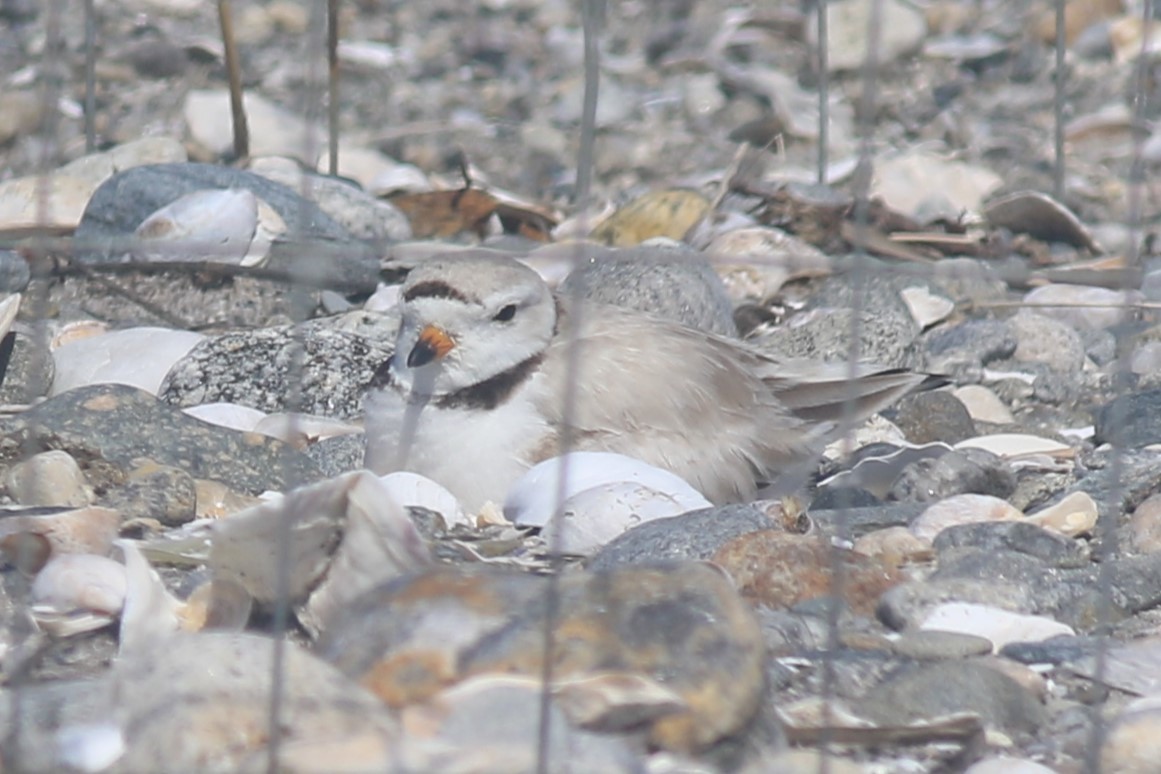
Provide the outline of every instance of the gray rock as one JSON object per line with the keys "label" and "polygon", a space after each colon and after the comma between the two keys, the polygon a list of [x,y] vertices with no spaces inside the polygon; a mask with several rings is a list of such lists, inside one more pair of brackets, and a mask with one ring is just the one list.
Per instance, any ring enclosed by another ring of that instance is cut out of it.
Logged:
{"label": "gray rock", "polygon": [[33,338],[17,332],[12,353],[0,381],[0,404],[25,404],[47,394],[55,373],[55,364],[46,346],[39,346]]}
{"label": "gray rock", "polygon": [[365,442],[363,434],[358,433],[332,437],[322,440],[307,447],[305,454],[313,460],[325,477],[331,477],[362,468]]}
{"label": "gray rock", "polygon": [[675,560],[707,560],[723,545],[738,536],[778,526],[764,512],[750,505],[729,505],[700,510],[673,517],[651,521],[629,530],[606,545],[590,561],[588,566],[593,569],[609,569],[620,565]]}
{"label": "gray rock", "polygon": [[961,712],[977,713],[988,726],[1008,734],[1034,732],[1046,719],[1045,709],[1034,695],[1010,677],[977,661],[945,661],[902,671],[872,689],[855,705],[856,712],[881,724],[906,725],[915,721]]}
{"label": "gray rock", "polygon": [[6,250],[0,249],[0,293],[22,292],[28,285],[31,279],[31,270],[26,260],[18,253],[12,250]]}
{"label": "gray rock", "polygon": [[981,449],[963,449],[949,452],[937,458],[919,460],[907,466],[892,485],[889,495],[892,500],[908,502],[929,502],[941,500],[956,494],[984,494],[1006,499],[1016,489],[1017,481],[1015,473],[1005,461],[996,455]]}
{"label": "gray rock", "polygon": [[[196,163],[172,163],[138,166],[116,174],[100,185],[90,200],[75,234],[77,242],[91,248],[77,256],[81,261],[98,262],[120,261],[127,257],[123,242],[154,211],[189,193],[210,188],[243,188],[249,190],[272,207],[286,221],[288,232],[280,249],[272,250],[268,265],[290,270],[354,289],[374,290],[378,272],[378,259],[368,248],[353,240],[346,230],[318,207],[288,187],[249,172],[228,167]],[[304,240],[315,242],[308,250],[291,249],[288,244]]]}
{"label": "gray rock", "polygon": [[158,396],[170,405],[185,407],[218,401],[236,403],[271,413],[292,410],[341,419],[361,417],[363,394],[376,369],[391,356],[391,347],[355,334],[333,330],[324,323],[313,321],[305,324],[223,334],[203,341],[173,367],[162,383]]}
{"label": "gray rock", "polygon": [[988,654],[992,651],[993,643],[984,637],[956,632],[933,630],[919,630],[903,633],[893,644],[893,650],[897,655],[907,658],[922,660],[958,659]]}
{"label": "gray rock", "polygon": [[1066,323],[1046,316],[1023,310],[1007,322],[1018,343],[1013,359],[1025,363],[1044,363],[1056,371],[1067,372],[1079,371],[1085,359],[1085,348],[1078,332]]}
{"label": "gray rock", "polygon": [[1111,443],[1121,447],[1136,448],[1161,442],[1161,388],[1138,393],[1122,395],[1103,405],[1095,413],[1095,430],[1094,441],[1098,443]]}
{"label": "gray rock", "polygon": [[1007,285],[994,268],[984,261],[966,258],[949,258],[938,261],[932,266],[931,282],[954,300],[978,302],[999,300],[1005,298],[1008,291]]}
{"label": "gray rock", "polygon": [[944,578],[936,580],[913,581],[901,584],[888,590],[881,595],[876,611],[877,617],[886,625],[897,630],[914,629],[921,625],[933,608],[948,602],[968,602],[991,606],[1019,613],[1033,613],[1036,609],[1035,590],[998,578],[984,580],[961,578]]}
{"label": "gray rock", "polygon": [[906,526],[926,509],[926,505],[919,503],[908,503],[866,507],[844,508],[832,510],[822,509],[810,511],[809,516],[818,528],[830,533],[840,534],[854,538],[881,529],[894,526]]}
{"label": "gray rock", "polygon": [[252,168],[255,173],[300,193],[314,202],[352,237],[370,242],[385,243],[407,240],[412,236],[410,221],[398,208],[388,202],[374,197],[346,180],[325,175],[305,173],[295,162],[286,158],[259,159]]}
{"label": "gray rock", "polygon": [[1011,328],[1004,322],[993,320],[971,320],[948,328],[938,328],[926,336],[924,344],[928,354],[930,368],[941,372],[940,363],[967,362],[980,366],[1012,356],[1016,350],[1017,341]]}
{"label": "gray rock", "polygon": [[651,246],[610,251],[590,257],[587,262],[571,272],[560,285],[562,294],[578,293],[583,297],[600,302],[646,312],[676,320],[688,326],[727,336],[737,336],[737,329],[733,320],[733,307],[722,281],[704,255],[689,249]]}
{"label": "gray rock", "polygon": [[187,471],[171,466],[154,464],[150,461],[144,461],[129,471],[124,484],[107,492],[98,500],[98,504],[119,510],[123,521],[138,518],[149,518],[156,519],[166,526],[178,526],[193,520],[196,515],[196,485],[192,477]]}
{"label": "gray rock", "polygon": [[915,444],[940,442],[952,445],[977,435],[974,423],[964,404],[948,391],[930,391],[907,396],[895,404],[888,416],[903,432],[908,441]]}
{"label": "gray rock", "polygon": [[[874,276],[865,282],[856,324],[855,297],[848,276],[825,281],[811,300],[811,309],[754,341],[759,348],[787,357],[837,361],[847,361],[855,351],[859,360],[870,361],[885,367],[918,367],[920,359],[915,343],[921,330],[899,295],[901,284]],[[857,333],[857,349],[852,349],[852,331]]]}
{"label": "gray rock", "polygon": [[1086,566],[1090,559],[1087,550],[1079,543],[1058,533],[1046,530],[1034,524],[1015,521],[981,522],[951,526],[941,531],[933,541],[933,547],[941,556],[950,550],[965,547],[987,550],[1012,551],[1034,557],[1053,567],[1073,568]]}
{"label": "gray rock", "polygon": [[141,457],[183,470],[195,478],[216,479],[237,490],[256,495],[271,489],[284,489],[321,479],[317,469],[307,457],[275,439],[238,432],[202,422],[138,389],[124,385],[102,384],[75,389],[36,405],[19,415],[0,419],[0,465],[8,465],[33,451],[64,449],[80,462],[90,483],[97,489],[119,485]]}

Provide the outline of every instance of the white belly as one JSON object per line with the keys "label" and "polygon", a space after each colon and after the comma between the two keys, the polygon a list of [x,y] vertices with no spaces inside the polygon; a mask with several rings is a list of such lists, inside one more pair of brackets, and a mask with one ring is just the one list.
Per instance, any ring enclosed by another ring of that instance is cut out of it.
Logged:
{"label": "white belly", "polygon": [[469,512],[476,512],[489,500],[501,506],[510,487],[530,466],[529,457],[550,431],[546,423],[519,394],[501,406],[488,411],[477,409],[444,409],[428,405],[417,411],[415,406],[407,407],[395,392],[388,390],[368,394],[366,401],[366,453],[364,465],[379,475],[400,470],[411,471],[432,479],[450,490]]}

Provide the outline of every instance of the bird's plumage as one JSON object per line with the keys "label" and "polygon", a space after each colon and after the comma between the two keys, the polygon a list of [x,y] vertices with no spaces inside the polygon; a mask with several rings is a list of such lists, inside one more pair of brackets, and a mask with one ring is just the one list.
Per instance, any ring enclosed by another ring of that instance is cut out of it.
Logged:
{"label": "bird's plumage", "polygon": [[[510,258],[474,256],[440,256],[412,271],[402,291],[402,319],[395,356],[381,372],[366,401],[366,466],[379,473],[410,469],[440,482],[474,510],[487,501],[502,503],[509,486],[530,466],[570,449],[624,453],[682,476],[714,502],[742,501],[754,496],[757,484],[817,452],[821,440],[853,395],[854,415],[865,417],[921,383],[923,375],[862,367],[852,383],[848,366],[779,361],[733,340],[694,330],[662,318],[621,308],[554,297],[535,272]],[[446,336],[451,347],[439,358],[427,359],[432,343]]]}

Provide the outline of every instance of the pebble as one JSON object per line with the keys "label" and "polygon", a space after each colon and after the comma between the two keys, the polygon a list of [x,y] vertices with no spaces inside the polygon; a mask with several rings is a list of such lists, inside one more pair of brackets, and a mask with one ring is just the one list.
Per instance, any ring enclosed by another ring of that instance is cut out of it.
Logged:
{"label": "pebble", "polygon": [[951,444],[976,436],[977,432],[971,417],[965,406],[948,391],[930,391],[907,396],[896,403],[889,412],[891,420],[905,435],[909,442],[920,445],[936,442]]}
{"label": "pebble", "polygon": [[1075,329],[1107,329],[1124,321],[1127,313],[1124,305],[1139,300],[1136,291],[1116,291],[1100,287],[1066,284],[1050,284],[1033,289],[1024,296],[1024,302],[1031,305],[1045,305],[1037,309],[1038,314],[1056,319]]}
{"label": "pebble", "polygon": [[[426,728],[424,735],[408,739],[407,760],[411,771],[534,771],[537,766],[542,727],[541,702],[543,694],[539,680],[520,676],[484,675],[468,679],[443,691],[424,704],[407,708],[401,715],[406,728]],[[548,706],[548,739],[547,762],[551,770],[622,772],[639,772],[633,747],[626,738],[588,731],[569,714],[569,694],[566,686]]]}
{"label": "pebble", "polygon": [[1128,528],[1130,541],[1132,549],[1139,553],[1148,553],[1161,550],[1161,495],[1153,495],[1140,503],[1130,516]]}
{"label": "pebble", "polygon": [[44,99],[35,93],[21,91],[5,90],[0,92],[0,145],[4,145],[17,137],[34,132],[41,122]]}
{"label": "pebble", "polygon": [[895,526],[877,530],[861,536],[853,544],[853,551],[869,556],[879,557],[886,565],[896,567],[905,563],[922,560],[931,557],[931,544],[917,537],[908,529],[902,526]]}
{"label": "pebble", "polygon": [[941,531],[935,538],[932,544],[934,549],[940,553],[960,548],[1013,551],[1034,557],[1052,566],[1061,568],[1087,566],[1090,560],[1089,553],[1082,544],[1062,535],[1023,520],[1017,521],[983,522],[951,526]]}
{"label": "pebble", "polygon": [[0,418],[0,463],[8,463],[21,457],[23,445],[50,445],[65,450],[78,459],[100,461],[107,477],[114,471],[123,471],[112,478],[93,479],[90,469],[90,484],[98,488],[117,480],[143,456],[185,470],[195,477],[219,479],[237,490],[255,494],[271,489],[317,479],[319,474],[309,460],[283,444],[268,437],[239,433],[207,425],[141,390],[124,385],[104,384],[82,387],[40,403],[20,415]]}
{"label": "pebble", "polygon": [[949,452],[938,457],[919,460],[907,466],[890,486],[889,498],[903,502],[934,502],[959,494],[981,494],[1005,499],[1014,493],[1017,485],[1017,477],[1011,466],[998,456],[982,449],[967,448]]}
{"label": "pebble", "polygon": [[1007,756],[994,756],[976,762],[966,769],[964,774],[1058,774],[1055,770],[1032,760]]}
{"label": "pebble", "polygon": [[[207,338],[171,367],[157,394],[164,402],[180,407],[219,402],[235,403],[268,413],[289,411],[288,398],[301,390],[301,401],[293,408],[300,412],[339,419],[361,418],[363,393],[375,372],[393,354],[389,340],[372,340],[356,334],[334,329],[332,323],[325,319],[296,326],[282,326],[227,333]],[[297,389],[291,390],[292,379]]]}
{"label": "pebble", "polygon": [[955,525],[990,521],[1023,519],[1023,513],[1003,500],[989,495],[969,494],[962,494],[947,498],[928,507],[910,526],[911,531],[918,537],[933,541],[942,530]]}
{"label": "pebble", "polygon": [[6,473],[5,483],[9,496],[22,505],[44,506],[79,507],[91,504],[91,493],[88,489],[84,474],[75,459],[65,451],[52,450],[33,455],[11,466]]}
{"label": "pebble", "polygon": [[[559,600],[554,677],[559,680],[580,679],[614,671],[660,681],[685,702],[685,709],[649,721],[648,737],[655,746],[678,751],[697,750],[740,731],[756,712],[764,685],[763,642],[754,614],[721,573],[703,564],[683,563],[561,576],[557,585]],[[496,673],[539,675],[547,578],[518,573],[470,572],[441,568],[367,593],[353,604],[344,618],[324,634],[317,652],[381,697],[389,706],[402,707],[431,698],[446,685],[470,676]]]}
{"label": "pebble", "polygon": [[[828,69],[832,72],[857,70],[866,64],[869,43],[866,33],[869,21],[876,12],[871,0],[845,0],[827,7],[827,25]],[[899,0],[884,1],[877,12],[881,28],[877,60],[881,65],[920,48],[927,31],[926,21],[921,11]],[[814,26],[808,26],[808,38],[812,45],[817,45],[817,34]]]}
{"label": "pebble", "polygon": [[1130,448],[1136,448],[1161,442],[1161,389],[1154,389],[1121,395],[1099,407],[1094,413],[1095,423],[1093,440],[1098,443],[1109,443]]}
{"label": "pebble", "polygon": [[1161,707],[1152,704],[1140,709],[1129,708],[1115,719],[1103,738],[1099,759],[1101,770],[1121,774],[1147,774],[1156,770],[1157,762],[1161,757]]}
{"label": "pebble", "polygon": [[[117,766],[122,771],[201,770],[212,768],[239,770],[265,767],[269,722],[269,708],[274,650],[272,640],[259,635],[238,633],[177,634],[160,647],[143,649],[118,662],[112,674],[118,697],[116,717],[126,738],[126,753]],[[288,747],[282,751],[288,768],[295,769],[295,751],[319,744],[372,737],[391,748],[399,726],[375,697],[296,644],[286,642],[282,655],[283,701],[279,717]],[[214,668],[227,663],[231,669]]]}
{"label": "pebble", "polygon": [[196,485],[190,473],[178,467],[158,463],[152,460],[138,458],[126,473],[124,483],[117,487],[109,489],[100,499],[101,504],[119,510],[123,521],[138,519],[154,519],[168,527],[179,526],[193,520],[196,515]]}
{"label": "pebble", "polygon": [[1085,348],[1079,334],[1065,322],[1043,315],[1023,310],[1008,321],[1017,343],[1014,359],[1021,362],[1043,363],[1055,370],[1069,373],[1079,371],[1085,360]]}
{"label": "pebble", "polygon": [[16,251],[4,249],[0,249],[0,293],[19,293],[26,289],[31,279],[31,270],[27,261]]}
{"label": "pebble", "polygon": [[925,337],[925,343],[932,370],[940,372],[956,363],[967,363],[979,367],[1011,357],[1015,353],[1018,343],[1014,332],[1007,323],[995,320],[969,320],[954,326],[936,328]]}
{"label": "pebble", "polygon": [[[929,223],[942,218],[954,220],[966,211],[977,212],[985,199],[999,188],[1003,181],[999,175],[984,167],[950,159],[922,147],[895,153],[882,154],[874,160],[875,176],[871,195],[882,197],[889,206],[923,223]],[[946,299],[947,303],[943,315],[936,317],[932,322],[942,319],[955,307]]]}
{"label": "pebble", "polygon": [[[743,596],[753,604],[773,608],[789,608],[804,602],[837,593],[847,608],[858,614],[868,616],[872,614],[881,594],[902,579],[895,571],[879,558],[832,546],[819,536],[789,534],[779,530],[765,530],[740,536],[725,544],[711,558],[730,576]],[[841,585],[836,586],[835,566],[842,562]]]}
{"label": "pebble", "polygon": [[984,664],[970,661],[946,661],[923,664],[890,677],[874,687],[855,704],[858,713],[880,724],[906,725],[921,719],[942,716],[959,712],[975,712],[988,727],[1008,734],[1033,733],[1045,721],[1046,711],[1036,697],[1010,677]]}
{"label": "pebble", "polygon": [[737,330],[733,320],[733,306],[722,282],[707,259],[697,252],[682,248],[642,246],[612,251],[590,258],[588,262],[572,271],[561,284],[559,291],[566,296],[576,293],[587,299],[667,317],[687,326],[726,336],[737,336]]}
{"label": "pebble", "polygon": [[812,300],[813,308],[791,318],[784,324],[755,339],[755,346],[787,357],[835,361],[848,361],[852,349],[851,332],[857,330],[857,349],[860,360],[870,361],[884,367],[911,367],[917,363],[917,353],[913,345],[921,331],[901,298],[899,288],[890,280],[873,278],[862,284],[863,292],[857,326],[852,326],[855,318],[853,291],[846,277],[823,280]]}
{"label": "pebble", "polygon": [[53,350],[52,357],[56,367],[50,395],[57,395],[82,386],[111,383],[133,386],[155,395],[172,366],[188,354],[205,336],[194,332],[150,327],[143,327],[109,332],[105,334],[68,342]]}
{"label": "pebble", "polygon": [[592,557],[588,565],[592,569],[607,570],[621,565],[676,560],[708,560],[721,547],[737,536],[772,528],[777,526],[776,522],[762,510],[752,505],[728,505],[723,507],[709,508],[646,523],[631,529],[609,543]]}
{"label": "pebble", "polygon": [[[254,156],[280,156],[295,157],[313,166],[316,158],[302,158],[303,150],[314,145],[315,155],[322,142],[310,143],[307,124],[298,116],[284,109],[252,90],[247,90],[242,97],[250,136],[250,153]],[[233,128],[229,93],[225,88],[217,89],[193,89],[185,96],[184,115],[191,140],[216,157],[222,157],[233,151]]]}
{"label": "pebble", "polygon": [[905,632],[892,642],[892,649],[898,656],[918,660],[936,660],[968,658],[993,653],[993,644],[991,640],[973,632],[953,631],[932,627],[926,627],[915,631]]}

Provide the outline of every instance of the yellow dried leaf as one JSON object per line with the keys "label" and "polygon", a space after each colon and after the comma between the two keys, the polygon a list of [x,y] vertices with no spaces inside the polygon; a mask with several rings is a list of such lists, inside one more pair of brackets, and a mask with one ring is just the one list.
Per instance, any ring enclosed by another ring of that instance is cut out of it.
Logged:
{"label": "yellow dried leaf", "polygon": [[646,194],[626,204],[594,228],[591,234],[592,239],[614,246],[622,247],[635,245],[655,237],[666,237],[680,241],[690,229],[707,214],[711,203],[697,192],[683,189],[671,189]]}

